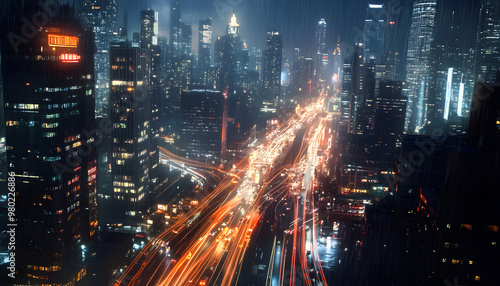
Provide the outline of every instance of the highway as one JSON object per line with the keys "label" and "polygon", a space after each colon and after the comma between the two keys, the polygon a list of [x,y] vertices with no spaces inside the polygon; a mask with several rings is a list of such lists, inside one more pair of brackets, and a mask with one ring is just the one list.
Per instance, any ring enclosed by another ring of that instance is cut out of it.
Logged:
{"label": "highway", "polygon": [[[179,220],[149,242],[126,269],[114,285],[237,285],[242,269],[242,262],[254,230],[259,223],[263,213],[273,200],[279,200],[289,194],[292,186],[292,179],[289,175],[279,184],[270,186],[273,181],[291,168],[309,167],[308,175],[304,176],[304,181],[311,189],[304,191],[303,196],[312,190],[314,172],[315,156],[307,157],[303,160],[287,166],[281,164],[285,154],[295,139],[297,131],[323,121],[318,118],[323,109],[324,97],[319,97],[315,102],[300,110],[289,120],[265,136],[265,140],[246,157],[227,172],[208,165],[178,157],[164,149],[160,149],[161,160],[170,160],[188,167],[185,169],[202,181],[208,174],[220,177],[220,182],[215,189]],[[310,150],[311,145],[305,142],[301,148],[301,153],[317,153]],[[321,132],[315,127],[312,137],[314,142]],[[302,209],[301,217],[305,217],[306,210]],[[301,262],[306,255],[304,250]],[[305,240],[305,231],[301,235]],[[304,219],[301,224],[305,226]]]}

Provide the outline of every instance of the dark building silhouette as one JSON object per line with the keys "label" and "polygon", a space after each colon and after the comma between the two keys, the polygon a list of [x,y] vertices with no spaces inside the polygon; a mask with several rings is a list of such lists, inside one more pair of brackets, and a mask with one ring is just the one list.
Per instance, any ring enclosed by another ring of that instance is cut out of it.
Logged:
{"label": "dark building silhouette", "polygon": [[179,146],[186,154],[187,158],[198,160],[212,164],[220,164],[225,154],[226,149],[227,123],[227,95],[219,91],[209,90],[191,90],[187,91],[183,91],[181,99],[181,146]]}
{"label": "dark building silhouette", "polygon": [[363,36],[364,50],[365,52],[364,57],[367,59],[374,59],[376,63],[380,63],[384,52],[386,35],[386,21],[389,19],[385,19],[385,8],[384,1],[369,1],[368,8],[367,6],[365,20],[363,28]]}
{"label": "dark building silhouette", "polygon": [[413,271],[416,275],[416,282],[420,284],[438,284],[444,281],[457,281],[462,285],[494,285],[500,278],[497,272],[499,251],[497,243],[500,238],[499,228],[500,214],[496,205],[500,197],[498,190],[499,180],[498,173],[500,169],[499,161],[500,147],[499,142],[500,129],[498,124],[500,117],[500,85],[494,84],[476,83],[470,114],[469,127],[466,136],[450,136],[439,128],[435,129],[432,136],[410,136],[405,139],[397,181],[398,204],[400,209],[413,224],[414,228],[407,228],[410,233],[408,259],[415,265],[421,265],[417,271]]}
{"label": "dark building silhouette", "polygon": [[[82,258],[82,245],[88,245],[96,236],[97,226],[96,173],[97,166],[95,152],[94,121],[95,117],[94,104],[94,43],[92,35],[81,27],[68,6],[52,6],[43,11],[36,1],[8,1],[2,8],[8,11],[0,20],[0,38],[5,39],[18,39],[14,41],[0,40],[4,108],[2,115],[5,119],[8,171],[14,174],[16,181],[16,221],[16,248],[16,281],[17,285],[28,285],[52,284],[67,285],[76,282],[85,276],[85,262]],[[44,29],[31,30],[30,41],[17,41],[28,34],[22,32],[22,17],[32,19],[32,14],[38,11],[54,13],[44,24]]]}
{"label": "dark building silhouette", "polygon": [[476,53],[475,72],[476,80],[483,81],[495,81],[497,78],[497,74],[500,70],[500,2],[493,0],[482,0],[479,20],[480,18],[476,43]]}
{"label": "dark building silhouette", "polygon": [[283,42],[278,31],[268,31],[267,34],[266,45],[263,58],[263,77],[264,97],[263,104],[271,106],[276,108],[278,105],[281,88],[282,52],[283,54]]}
{"label": "dark building silhouette", "polygon": [[191,46],[192,40],[192,28],[190,23],[182,22],[181,23],[181,27],[180,48],[180,53],[181,57],[190,57],[192,52]]}
{"label": "dark building silhouette", "polygon": [[240,54],[241,47],[242,47],[239,34],[239,25],[235,16],[234,13],[227,28],[227,32],[225,35],[218,37],[215,43],[215,60],[219,75],[217,81],[217,88],[220,90],[227,90],[230,97],[233,92],[235,86],[238,81],[238,57]]}
{"label": "dark building silhouette", "polygon": [[179,57],[180,50],[181,24],[181,12],[180,8],[179,1],[171,0],[170,21],[170,27],[169,25],[170,33],[169,42],[171,57],[175,58]]}
{"label": "dark building silhouette", "polygon": [[308,57],[301,57],[292,63],[291,80],[291,91],[293,96],[308,95],[311,93],[313,75],[314,71],[313,62],[312,58]]}
{"label": "dark building silhouette", "polygon": [[374,125],[373,129],[375,153],[379,156],[379,159],[385,159],[391,161],[395,158],[397,145],[400,145],[404,129],[404,123],[407,99],[402,94],[402,82],[386,81],[382,81],[380,84],[380,91],[375,101]]}

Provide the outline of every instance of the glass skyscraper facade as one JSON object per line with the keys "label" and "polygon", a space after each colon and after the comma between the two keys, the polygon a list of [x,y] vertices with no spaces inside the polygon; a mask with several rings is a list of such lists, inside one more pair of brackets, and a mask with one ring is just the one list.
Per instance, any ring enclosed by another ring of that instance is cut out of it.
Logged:
{"label": "glass skyscraper facade", "polygon": [[110,88],[109,83],[109,46],[111,41],[118,36],[118,0],[84,0],[81,5],[80,20],[83,26],[92,30],[94,37],[94,42],[97,50],[94,56],[96,87],[96,116],[108,117],[108,113],[109,103],[109,92]]}
{"label": "glass skyscraper facade", "polygon": [[413,3],[413,8],[410,31],[408,42],[406,77],[406,81],[405,94],[408,98],[408,104],[406,112],[405,127],[405,132],[410,133],[418,133],[427,121],[427,113],[429,109],[429,104],[434,104],[429,101],[429,85],[431,73],[431,47],[434,40],[437,0],[418,0]]}
{"label": "glass skyscraper facade", "polygon": [[269,105],[276,108],[278,106],[281,87],[282,56],[283,50],[283,42],[278,31],[268,31],[264,53],[263,81],[264,89],[264,101],[266,101],[265,105]]}

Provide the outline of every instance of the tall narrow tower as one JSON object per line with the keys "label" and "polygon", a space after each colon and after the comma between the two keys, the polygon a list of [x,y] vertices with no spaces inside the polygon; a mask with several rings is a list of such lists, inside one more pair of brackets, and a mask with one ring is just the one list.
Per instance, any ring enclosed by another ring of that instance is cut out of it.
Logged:
{"label": "tall narrow tower", "polygon": [[324,18],[322,18],[317,23],[314,42],[316,50],[315,52],[314,73],[315,86],[319,86],[326,81],[327,74],[328,60],[329,57],[327,48],[326,47],[326,42],[327,24]]}
{"label": "tall narrow tower", "polygon": [[431,71],[430,67],[431,61],[431,46],[434,40],[436,10],[437,0],[416,0],[413,5],[413,9],[410,32],[408,43],[407,62],[407,69],[405,94],[408,98],[408,106],[406,111],[405,126],[405,132],[410,133],[418,133],[421,128],[426,124],[429,100],[429,86]]}
{"label": "tall narrow tower", "polygon": [[211,63],[211,57],[212,35],[212,18],[207,18],[207,19],[199,21],[199,35],[198,40],[199,38],[198,49],[198,76],[201,84],[206,85],[208,84],[208,69]]}
{"label": "tall narrow tower", "polygon": [[500,2],[496,0],[483,0],[480,15],[480,19],[477,42],[477,58],[475,66],[475,73],[477,81],[495,81],[497,74],[500,70]]}
{"label": "tall narrow tower", "polygon": [[171,1],[170,22],[170,47],[172,56],[177,57],[178,54],[180,49],[179,44],[180,46],[181,26],[181,12],[180,8],[179,1],[173,0]]}
{"label": "tall narrow tower", "polygon": [[266,46],[264,53],[264,68],[263,72],[264,92],[264,100],[268,101],[274,105],[274,107],[277,107],[280,93],[281,83],[282,57],[283,42],[281,36],[278,31],[268,31],[267,35]]}

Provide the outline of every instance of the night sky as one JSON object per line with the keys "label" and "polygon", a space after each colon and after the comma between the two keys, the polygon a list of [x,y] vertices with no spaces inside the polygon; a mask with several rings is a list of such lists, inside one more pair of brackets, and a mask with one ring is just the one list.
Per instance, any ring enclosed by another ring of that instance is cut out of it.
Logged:
{"label": "night sky", "polygon": [[[378,0],[287,0],[186,0],[181,2],[182,21],[191,23],[193,28],[193,53],[197,53],[197,42],[198,20],[209,17],[213,17],[214,29],[214,38],[225,33],[225,27],[229,21],[230,13],[234,10],[240,23],[240,34],[242,39],[246,39],[251,47],[263,48],[265,41],[265,34],[268,29],[278,29],[283,36],[285,53],[289,53],[294,47],[298,47],[307,54],[313,53],[312,42],[316,23],[319,18],[325,18],[328,24],[328,37],[329,47],[333,48],[339,37],[341,42],[350,44],[354,43],[355,27],[362,28],[368,2],[374,3]],[[463,27],[463,36],[472,39],[466,43],[473,45],[479,10],[480,0],[438,0],[438,38],[447,32],[442,28],[450,25],[451,11],[456,9],[456,22]],[[168,36],[170,13],[170,0],[119,0],[120,12],[120,27],[123,22],[122,18],[124,12],[128,13],[128,28],[131,38],[132,32],[139,32],[140,11],[149,8],[159,11],[160,35]],[[395,8],[401,6],[400,12],[393,13],[398,29],[398,49],[405,50],[411,14],[411,0],[389,0]]]}

